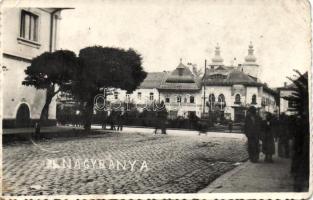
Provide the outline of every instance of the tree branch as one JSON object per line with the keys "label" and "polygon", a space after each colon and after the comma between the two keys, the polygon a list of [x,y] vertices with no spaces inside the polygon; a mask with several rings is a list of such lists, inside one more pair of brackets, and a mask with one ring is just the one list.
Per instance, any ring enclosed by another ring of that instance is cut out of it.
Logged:
{"label": "tree branch", "polygon": [[60,87],[58,90],[53,93],[53,96],[57,94],[60,90]]}

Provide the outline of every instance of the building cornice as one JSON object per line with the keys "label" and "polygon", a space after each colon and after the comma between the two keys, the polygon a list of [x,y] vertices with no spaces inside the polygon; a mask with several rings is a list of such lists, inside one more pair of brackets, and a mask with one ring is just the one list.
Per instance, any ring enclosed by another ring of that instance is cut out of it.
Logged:
{"label": "building cornice", "polygon": [[7,53],[3,53],[3,57],[11,59],[25,62],[30,63],[31,63],[31,60],[33,60],[25,57],[20,56]]}

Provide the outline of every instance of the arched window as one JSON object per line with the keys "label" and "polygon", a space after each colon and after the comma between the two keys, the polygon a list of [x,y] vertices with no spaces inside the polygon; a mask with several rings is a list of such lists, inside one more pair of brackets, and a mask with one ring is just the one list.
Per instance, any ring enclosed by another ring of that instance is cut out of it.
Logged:
{"label": "arched window", "polygon": [[194,96],[190,96],[190,103],[195,103],[194,98]]}
{"label": "arched window", "polygon": [[218,97],[218,102],[220,106],[222,109],[226,106],[225,97],[223,94],[220,94]]}
{"label": "arched window", "polygon": [[215,98],[214,94],[210,94],[209,97],[209,103],[214,103],[215,102]]}
{"label": "arched window", "polygon": [[218,102],[221,102],[219,103],[224,102],[225,102],[225,98],[223,94],[220,94],[218,97]]}
{"label": "arched window", "polygon": [[257,104],[256,97],[256,95],[253,95],[252,98],[252,102],[250,103],[254,104]]}
{"label": "arched window", "polygon": [[177,103],[181,103],[181,96],[177,96]]}
{"label": "arched window", "polygon": [[235,104],[240,104],[241,102],[241,98],[239,94],[236,94],[235,97]]}
{"label": "arched window", "polygon": [[215,102],[215,98],[214,94],[210,94],[209,97],[207,104],[208,107],[212,109],[214,106]]}

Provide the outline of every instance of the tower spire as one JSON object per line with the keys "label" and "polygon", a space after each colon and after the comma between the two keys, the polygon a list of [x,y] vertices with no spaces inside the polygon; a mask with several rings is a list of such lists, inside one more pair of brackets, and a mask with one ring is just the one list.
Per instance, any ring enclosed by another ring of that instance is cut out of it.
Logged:
{"label": "tower spire", "polygon": [[248,54],[245,58],[245,61],[248,63],[255,63],[256,61],[256,57],[254,55],[254,51],[252,42],[250,41],[249,47],[248,50]]}
{"label": "tower spire", "polygon": [[215,55],[212,59],[212,65],[223,65],[223,59],[220,54],[221,54],[219,43],[218,42],[215,48]]}

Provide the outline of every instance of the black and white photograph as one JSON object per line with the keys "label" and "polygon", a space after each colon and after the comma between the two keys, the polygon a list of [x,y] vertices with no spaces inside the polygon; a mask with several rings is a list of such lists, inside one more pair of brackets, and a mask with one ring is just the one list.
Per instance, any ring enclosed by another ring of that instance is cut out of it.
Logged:
{"label": "black and white photograph", "polygon": [[92,199],[97,198],[130,199],[168,198],[181,199],[226,199],[230,198],[307,199],[312,195],[310,153],[312,118],[312,50],[311,3],[306,0],[173,0],[166,1],[140,0],[55,0],[1,0],[1,98],[0,102],[2,130],[1,196],[6,199],[31,197],[35,199]]}

